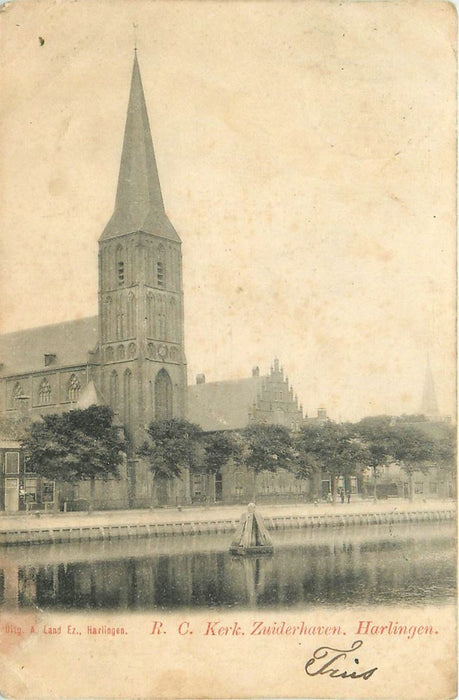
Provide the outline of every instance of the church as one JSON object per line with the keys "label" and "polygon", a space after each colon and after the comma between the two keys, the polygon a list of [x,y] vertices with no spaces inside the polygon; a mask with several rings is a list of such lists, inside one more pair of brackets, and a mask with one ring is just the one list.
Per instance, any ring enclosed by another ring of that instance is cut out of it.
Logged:
{"label": "church", "polygon": [[[129,438],[132,449],[126,460],[121,479],[96,484],[96,505],[101,508],[147,507],[153,504],[149,471],[136,454],[136,448],[145,440],[145,428],[151,421],[173,417],[186,418],[207,430],[239,429],[255,419],[296,429],[304,422],[303,410],[276,358],[269,375],[261,376],[257,367],[246,381],[206,383],[203,375],[198,375],[197,384],[187,391],[187,373],[185,352],[181,241],[165,212],[137,56],[135,52],[114,211],[99,239],[99,263],[98,316],[11,333],[0,337],[0,438],[1,482],[0,507],[10,512],[22,508],[24,499],[42,505],[57,498],[52,485],[27,473],[27,465],[15,439],[15,425],[21,420],[37,420],[41,415],[86,407],[95,403],[109,405]],[[202,480],[187,476],[158,488],[157,500],[161,505],[191,503],[202,494]],[[214,486],[214,498],[228,500],[245,497],[244,488],[227,473],[227,484]],[[88,485],[83,483],[60,497],[76,508],[86,504]],[[284,476],[286,494],[296,492],[298,486],[292,475]]]}

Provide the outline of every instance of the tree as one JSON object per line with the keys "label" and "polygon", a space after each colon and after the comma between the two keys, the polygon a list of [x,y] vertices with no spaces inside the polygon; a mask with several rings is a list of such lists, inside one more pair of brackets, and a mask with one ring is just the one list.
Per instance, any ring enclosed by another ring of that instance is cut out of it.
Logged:
{"label": "tree", "polygon": [[248,469],[252,471],[253,475],[252,487],[255,492],[255,475],[261,471],[266,470],[274,472],[281,468],[290,469],[293,464],[293,457],[292,440],[289,430],[281,425],[256,423],[240,431],[244,442],[244,453],[243,460]]}
{"label": "tree", "polygon": [[78,481],[90,479],[93,485],[95,479],[119,478],[119,467],[123,460],[123,452],[126,448],[125,440],[119,434],[118,428],[113,425],[113,412],[108,407],[93,405],[86,409],[77,409],[61,414],[53,414],[42,416],[41,422],[32,422],[21,441],[22,446],[28,458],[29,470],[43,477],[56,482],[55,509],[58,508],[59,485],[63,483],[77,483]]}
{"label": "tree", "polygon": [[241,432],[246,445],[245,464],[256,473],[263,470],[275,471],[280,468],[289,469],[292,465],[293,459],[292,440],[289,430],[285,427],[281,425],[257,423],[249,426]]}
{"label": "tree", "polygon": [[393,443],[393,456],[395,461],[398,462],[407,475],[409,484],[409,499],[413,500],[413,475],[415,471],[420,471],[426,473],[432,466],[437,455],[436,450],[435,441],[422,430],[403,423],[398,423],[391,429],[391,439]]}
{"label": "tree", "polygon": [[[215,476],[229,461],[240,462],[243,451],[243,444],[240,436],[234,432],[222,431],[205,433],[203,438],[204,444],[203,464],[207,474]],[[208,493],[208,497],[213,498],[213,495]],[[210,484],[208,484],[208,489],[210,488]]]}
{"label": "tree", "polygon": [[20,440],[27,434],[27,430],[31,423],[30,418],[21,413],[6,417],[6,416],[0,417],[0,435],[15,440]]}
{"label": "tree", "polygon": [[313,464],[321,467],[322,471],[329,474],[331,478],[331,492],[334,501],[336,493],[336,483],[339,476],[347,476],[356,474],[359,467],[363,467],[365,463],[365,451],[354,429],[349,425],[328,421],[323,424],[307,424],[301,428],[298,436],[297,443],[301,450],[302,458],[309,470]]}
{"label": "tree", "polygon": [[380,469],[390,463],[394,449],[392,430],[392,417],[384,415],[383,416],[367,417],[356,424],[356,430],[361,439],[366,450],[366,459],[368,467],[372,470],[373,482],[373,495],[375,502],[377,499],[377,481],[380,475]]}
{"label": "tree", "polygon": [[316,456],[309,451],[309,441],[305,435],[305,433],[301,431],[293,436],[294,464],[295,475],[297,479],[308,479],[312,477],[314,473],[320,470],[320,465]]}
{"label": "tree", "polygon": [[242,457],[242,444],[238,436],[234,433],[223,431],[218,431],[205,434],[204,439],[204,467],[208,473],[215,474],[232,459],[237,461]]}
{"label": "tree", "polygon": [[456,430],[451,424],[444,423],[442,424],[437,424],[434,442],[434,458],[439,472],[443,472],[441,479],[444,480],[446,476],[451,482],[451,489],[450,496],[456,492]]}
{"label": "tree", "polygon": [[148,440],[144,442],[138,450],[139,455],[147,460],[152,474],[154,488],[157,478],[170,479],[176,477],[181,477],[183,468],[193,469],[197,464],[199,452],[199,447],[202,437],[202,429],[197,425],[182,419],[173,418],[159,421],[153,421],[147,429]]}

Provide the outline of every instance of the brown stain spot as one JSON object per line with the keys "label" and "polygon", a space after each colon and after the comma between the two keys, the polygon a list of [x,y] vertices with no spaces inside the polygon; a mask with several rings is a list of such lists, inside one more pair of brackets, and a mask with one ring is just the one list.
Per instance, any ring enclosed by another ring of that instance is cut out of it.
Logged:
{"label": "brown stain spot", "polygon": [[65,182],[61,177],[56,177],[49,181],[48,187],[49,191],[52,196],[60,196],[65,192],[66,188]]}
{"label": "brown stain spot", "polygon": [[394,253],[391,249],[386,248],[378,241],[371,240],[360,238],[356,242],[352,249],[352,254],[361,259],[374,259],[386,263],[388,263],[394,259]]}

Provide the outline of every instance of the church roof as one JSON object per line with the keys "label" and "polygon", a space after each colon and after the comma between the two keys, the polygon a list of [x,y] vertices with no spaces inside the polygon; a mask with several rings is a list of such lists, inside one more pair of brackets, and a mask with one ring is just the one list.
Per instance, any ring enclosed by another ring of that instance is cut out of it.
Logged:
{"label": "church roof", "polygon": [[105,240],[135,231],[142,231],[180,242],[180,239],[165,213],[145,100],[137,57],[135,53],[127,115],[116,198],[115,209],[99,240]]}
{"label": "church roof", "polygon": [[242,379],[195,384],[188,387],[188,419],[201,426],[203,430],[213,430],[236,429],[246,427],[249,421],[249,410],[257,398],[260,389],[267,378],[262,376],[254,376]]}
{"label": "church roof", "polygon": [[[98,317],[94,316],[77,320],[18,331],[0,336],[0,374],[4,376],[28,373],[57,367],[86,365],[88,361],[88,351],[93,350],[96,346],[98,338]],[[46,368],[44,355],[55,356],[55,358]]]}

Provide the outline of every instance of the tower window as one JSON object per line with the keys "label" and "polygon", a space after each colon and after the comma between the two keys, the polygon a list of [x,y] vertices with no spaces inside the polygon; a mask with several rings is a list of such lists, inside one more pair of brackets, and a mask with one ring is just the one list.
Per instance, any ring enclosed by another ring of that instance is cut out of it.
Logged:
{"label": "tower window", "polygon": [[120,286],[124,285],[125,278],[124,267],[124,263],[123,261],[119,261],[117,265],[118,285]]}
{"label": "tower window", "polygon": [[164,264],[162,261],[158,261],[156,265],[157,271],[157,286],[160,287],[164,287],[165,285],[165,275]]}

